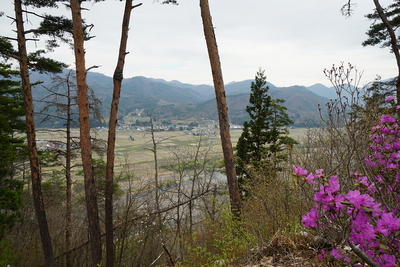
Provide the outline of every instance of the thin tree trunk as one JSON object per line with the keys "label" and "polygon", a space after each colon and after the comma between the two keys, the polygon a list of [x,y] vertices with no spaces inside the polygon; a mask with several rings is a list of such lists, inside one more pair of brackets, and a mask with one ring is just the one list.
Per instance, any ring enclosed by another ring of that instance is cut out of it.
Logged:
{"label": "thin tree trunk", "polygon": [[22,7],[21,0],[15,0],[15,16],[17,28],[18,48],[20,55],[19,62],[21,77],[21,81],[23,89],[25,110],[26,116],[27,136],[32,184],[32,189],[34,200],[34,204],[39,227],[43,251],[45,256],[46,266],[51,267],[56,266],[55,260],[52,247],[50,234],[47,221],[41,188],[41,180],[36,142],[35,124],[34,120],[32,91],[29,74],[28,65],[28,59],[27,55],[25,34],[23,22]]}
{"label": "thin tree trunk", "polygon": [[[150,115],[151,138],[152,140],[153,148],[150,150],[153,152],[154,160],[154,165],[155,173],[154,177],[155,187],[155,196],[156,208],[157,212],[161,211],[160,210],[160,202],[159,189],[160,191],[159,183],[158,164],[157,145],[156,139],[155,139],[153,119],[152,115]],[[159,231],[161,232],[162,228],[162,222],[161,213],[158,213],[158,222]]]}
{"label": "thin tree trunk", "polygon": [[123,70],[125,62],[126,51],[128,36],[130,17],[132,9],[132,0],[126,0],[123,20],[122,25],[121,38],[118,59],[117,65],[114,72],[113,79],[114,88],[113,91],[113,95],[110,112],[108,138],[106,174],[105,203],[105,218],[106,240],[106,266],[113,267],[115,255],[114,256],[113,229],[113,187],[114,165],[114,161],[115,157],[114,153],[115,149],[116,129],[118,117],[118,108],[123,77]]}
{"label": "thin tree trunk", "polygon": [[[190,194],[189,198],[191,199],[195,196],[194,192],[197,178],[199,178],[200,174],[202,171],[201,169],[198,173],[198,168],[197,163],[198,165],[198,159],[201,147],[201,144],[203,136],[200,136],[199,142],[197,143],[197,147],[195,152],[194,161],[194,165],[193,176],[192,181]],[[189,235],[192,236],[193,232],[193,217],[194,201],[190,201],[189,204]]]}
{"label": "thin tree trunk", "polygon": [[72,15],[73,27],[74,51],[75,55],[76,75],[78,91],[79,120],[80,132],[80,141],[81,153],[84,177],[85,192],[86,204],[87,208],[88,226],[91,248],[92,266],[94,267],[101,263],[102,257],[101,235],[99,221],[97,197],[97,193],[95,185],[93,169],[90,128],[90,122],[88,96],[87,91],[85,59],[84,40],[84,32],[82,22],[80,0],[70,0],[70,6]]}
{"label": "thin tree trunk", "polygon": [[[66,77],[67,95],[67,111],[66,134],[66,164],[65,168],[66,186],[66,233],[65,231],[66,237],[66,248],[67,252],[71,247],[72,229],[72,191],[71,168],[71,120],[72,122],[71,113],[71,95],[70,78],[71,72],[69,72]],[[66,266],[71,267],[72,265],[71,259],[71,255],[67,253],[66,258]]]}
{"label": "thin tree trunk", "polygon": [[234,161],[232,145],[230,135],[228,111],[221,67],[217,44],[209,8],[208,0],[200,0],[201,17],[202,17],[204,31],[212,73],[216,97],[219,120],[220,132],[223,152],[228,185],[231,203],[231,209],[235,218],[240,220],[241,210],[241,200],[238,185]]}
{"label": "thin tree trunk", "polygon": [[384,11],[380,4],[378,0],[373,0],[374,3],[377,11],[379,15],[389,34],[392,51],[394,53],[396,60],[398,71],[398,75],[396,84],[397,102],[398,106],[400,103],[400,54],[399,47],[397,43],[397,40],[395,32],[392,26],[384,12]]}

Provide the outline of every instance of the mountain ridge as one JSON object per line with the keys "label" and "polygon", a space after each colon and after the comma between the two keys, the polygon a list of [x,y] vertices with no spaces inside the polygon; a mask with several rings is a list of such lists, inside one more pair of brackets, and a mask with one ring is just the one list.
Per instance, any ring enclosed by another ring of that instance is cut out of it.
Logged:
{"label": "mountain ridge", "polygon": [[[168,82],[162,79],[147,78],[142,76],[137,76],[129,78],[125,78],[122,83],[121,98],[119,107],[120,119],[137,110],[143,110],[148,114],[157,114],[163,117],[176,120],[183,120],[188,118],[207,119],[218,120],[215,100],[215,95],[213,86],[203,84],[201,85],[194,85],[185,83],[175,80]],[[294,125],[299,126],[304,125],[307,120],[318,120],[319,115],[318,104],[324,106],[329,101],[329,97],[319,95],[323,90],[332,91],[330,88],[316,84],[310,87],[300,86],[278,87],[268,81],[268,84],[272,98],[281,98],[287,101],[283,104],[288,108],[288,114],[295,123]],[[253,80],[250,79],[242,81],[236,82],[231,82],[225,85],[225,89],[228,103],[229,117],[232,123],[241,124],[248,119],[245,109],[249,102],[249,95],[251,91],[250,85]],[[100,73],[94,72],[88,72],[87,77],[88,86],[92,88],[99,99],[103,104],[103,114],[107,116],[111,101],[113,84],[112,78]],[[52,83],[48,75],[34,73],[31,76],[31,81],[42,80],[45,87]],[[34,99],[39,99],[46,91],[38,88],[33,91],[34,95]],[[65,74],[69,70],[63,70]],[[329,96],[328,92],[325,95]]]}

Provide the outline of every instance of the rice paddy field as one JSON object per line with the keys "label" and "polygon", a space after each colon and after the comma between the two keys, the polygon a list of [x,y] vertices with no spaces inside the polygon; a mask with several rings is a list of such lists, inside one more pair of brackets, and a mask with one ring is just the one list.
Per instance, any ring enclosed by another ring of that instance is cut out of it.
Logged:
{"label": "rice paddy field", "polygon": [[[116,135],[115,160],[115,173],[126,171],[133,172],[142,177],[151,176],[154,169],[154,158],[152,137],[150,132],[134,130],[119,130]],[[218,129],[209,129],[203,130],[196,129],[192,131],[158,131],[154,132],[154,137],[157,144],[157,156],[160,163],[164,162],[171,158],[174,152],[182,149],[195,148],[201,140],[205,146],[209,146],[211,150],[210,155],[222,158],[222,151],[219,133]],[[64,129],[40,129],[37,133],[38,147],[43,147],[51,143],[51,141],[63,141],[65,137]],[[107,129],[102,128],[92,131],[91,137],[104,140],[105,144],[108,137]],[[290,136],[297,139],[304,135],[307,129],[305,128],[294,128],[290,130]],[[242,129],[231,129],[231,139],[234,147],[242,132]],[[72,136],[79,137],[79,129],[72,129]],[[105,155],[100,155],[93,152],[94,158],[102,158],[106,160]],[[79,165],[79,154],[75,162]]]}

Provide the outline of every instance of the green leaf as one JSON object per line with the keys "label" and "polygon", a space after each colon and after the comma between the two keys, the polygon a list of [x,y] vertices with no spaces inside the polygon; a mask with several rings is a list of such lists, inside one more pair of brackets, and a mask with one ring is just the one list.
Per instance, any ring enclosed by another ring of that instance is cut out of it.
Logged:
{"label": "green leaf", "polygon": [[350,207],[354,206],[349,202],[347,201],[342,201],[341,204],[348,206],[352,206]]}
{"label": "green leaf", "polygon": [[382,243],[379,243],[379,248],[385,250],[389,250],[389,247],[386,245]]}
{"label": "green leaf", "polygon": [[361,206],[362,209],[367,212],[371,212],[374,211],[370,208],[363,206]]}

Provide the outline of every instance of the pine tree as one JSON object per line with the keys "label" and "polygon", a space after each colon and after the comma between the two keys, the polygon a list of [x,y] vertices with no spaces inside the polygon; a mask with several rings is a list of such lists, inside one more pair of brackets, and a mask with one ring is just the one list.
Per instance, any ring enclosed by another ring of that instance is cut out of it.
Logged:
{"label": "pine tree", "polygon": [[24,138],[17,134],[25,133],[25,123],[21,118],[24,114],[22,90],[18,81],[12,79],[13,76],[18,76],[20,72],[11,70],[11,65],[0,63],[0,163],[0,219],[0,240],[3,238],[5,231],[15,223],[19,216],[18,210],[22,207],[22,194],[23,182],[14,178],[17,169],[16,164],[19,160],[26,158],[27,152]]}
{"label": "pine tree", "polygon": [[[49,35],[50,31],[44,32],[46,21],[57,18],[50,16],[42,16],[27,9],[32,8],[58,7],[56,2],[61,2],[61,0],[14,0],[14,16],[6,16],[14,21],[11,24],[16,26],[16,37],[0,37],[0,56],[6,59],[13,59],[18,62],[24,99],[25,115],[25,122],[31,174],[32,186],[32,191],[36,215],[38,222],[39,230],[46,262],[46,266],[56,266],[46,214],[41,189],[41,177],[36,139],[33,101],[32,92],[32,84],[30,78],[29,72],[34,71],[56,73],[67,67],[65,64],[43,56],[47,51],[41,49],[34,52],[28,53],[26,41],[35,40],[29,37],[32,33],[34,38],[43,34]],[[55,33],[51,35],[52,39],[48,44],[47,48],[50,50],[57,46],[57,38],[64,42],[69,41],[66,38],[62,39],[63,35],[61,32],[70,33],[71,29],[65,18],[55,19],[55,23],[59,25],[51,30]],[[43,24],[38,28],[28,30],[24,27],[31,24],[28,18],[28,14],[37,16],[43,19]],[[18,49],[14,49],[10,41],[16,41]]]}
{"label": "pine tree", "polygon": [[250,121],[245,121],[243,131],[238,141],[236,149],[237,149],[236,157],[237,161],[237,173],[239,176],[239,182],[242,186],[246,179],[251,179],[248,170],[251,168],[259,168],[267,166],[276,170],[277,164],[281,159],[279,152],[283,150],[285,146],[295,143],[296,141],[288,136],[287,126],[293,123],[289,118],[286,112],[287,108],[281,105],[285,101],[282,99],[272,99],[268,93],[269,88],[266,84],[266,77],[263,70],[260,68],[255,77],[255,81],[251,83],[251,92],[249,102],[251,103],[245,108],[250,117]]}
{"label": "pine tree", "polygon": [[378,0],[373,0],[375,7],[376,7],[374,13],[365,15],[369,19],[374,21],[367,32],[368,39],[361,44],[364,46],[381,44],[381,47],[390,47],[391,51],[394,55],[396,60],[398,75],[395,80],[396,84],[397,104],[400,104],[400,79],[397,78],[400,76],[400,48],[399,39],[398,35],[397,30],[400,24],[400,0],[393,0],[394,3],[390,5],[386,8],[383,8]]}
{"label": "pine tree", "polygon": [[[230,136],[228,113],[228,108],[226,98],[221,66],[217,44],[213,25],[208,0],[200,0],[200,7],[204,33],[211,67],[215,92],[218,112],[220,132],[223,153],[228,186],[231,204],[231,209],[235,219],[240,219],[242,207],[235,166],[232,144]],[[167,0],[163,2],[171,2]]]}

